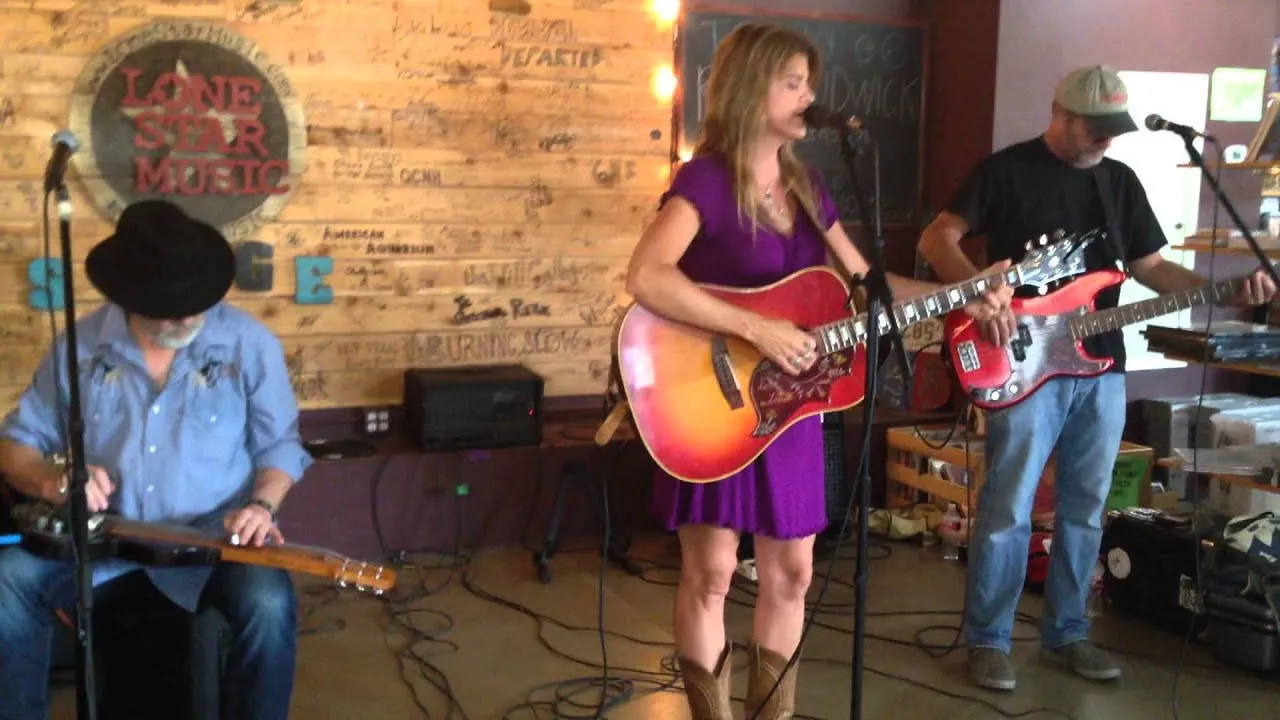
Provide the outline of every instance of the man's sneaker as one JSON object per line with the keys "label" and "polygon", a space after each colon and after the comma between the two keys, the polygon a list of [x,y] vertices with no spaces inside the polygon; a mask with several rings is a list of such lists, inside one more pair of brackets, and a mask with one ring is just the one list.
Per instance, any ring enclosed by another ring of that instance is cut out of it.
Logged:
{"label": "man's sneaker", "polygon": [[983,647],[969,649],[968,666],[969,679],[977,686],[993,690],[1012,691],[1016,685],[1016,678],[1008,654],[996,648]]}
{"label": "man's sneaker", "polygon": [[1110,656],[1086,640],[1081,640],[1053,648],[1043,648],[1042,653],[1045,658],[1054,663],[1069,669],[1079,676],[1092,680],[1101,681],[1113,680],[1121,677],[1121,669]]}

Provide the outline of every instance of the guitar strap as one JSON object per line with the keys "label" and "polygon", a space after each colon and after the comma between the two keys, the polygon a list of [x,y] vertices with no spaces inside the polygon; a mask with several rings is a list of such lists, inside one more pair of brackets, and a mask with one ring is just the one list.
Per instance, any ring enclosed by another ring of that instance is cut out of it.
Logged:
{"label": "guitar strap", "polygon": [[623,391],[618,354],[615,350],[611,355],[610,367],[607,384],[604,395],[604,408],[607,414],[605,419],[599,427],[594,437],[596,444],[603,447],[608,444],[616,432],[618,427],[628,414],[629,404]]}
{"label": "guitar strap", "polygon": [[1112,248],[1116,255],[1116,259],[1128,273],[1128,265],[1124,249],[1125,243],[1121,242],[1117,224],[1110,190],[1112,185],[1109,181],[1104,183],[1102,177],[1104,165],[1100,164],[1093,168],[1092,174],[1095,186],[1099,196],[1105,220],[1107,236],[1111,239]]}

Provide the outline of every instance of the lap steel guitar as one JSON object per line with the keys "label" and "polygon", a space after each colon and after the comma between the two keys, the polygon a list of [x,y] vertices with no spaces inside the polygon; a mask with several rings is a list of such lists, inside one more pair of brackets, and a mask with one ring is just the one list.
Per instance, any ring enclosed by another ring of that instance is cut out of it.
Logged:
{"label": "lap steel guitar", "polygon": [[[396,586],[396,569],[347,558],[324,549],[285,543],[250,547],[234,545],[221,536],[208,534],[191,527],[128,520],[112,514],[91,514],[89,522],[90,560],[115,558],[152,566],[207,565],[222,561],[277,568],[329,579],[340,586],[380,595]],[[71,559],[73,551],[65,509],[39,501],[14,506],[12,513],[20,531],[19,545],[29,552],[40,556]]]}

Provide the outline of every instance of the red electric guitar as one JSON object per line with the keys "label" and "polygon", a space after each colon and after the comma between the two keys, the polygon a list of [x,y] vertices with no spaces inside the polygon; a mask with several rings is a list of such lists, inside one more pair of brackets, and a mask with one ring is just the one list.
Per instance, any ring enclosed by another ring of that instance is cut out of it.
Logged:
{"label": "red electric guitar", "polygon": [[[749,343],[664,318],[635,303],[621,317],[615,342],[620,379],[637,433],[656,462],[669,474],[688,482],[712,482],[738,471],[758,457],[786,428],[804,418],[854,406],[863,400],[865,356],[861,349],[871,329],[883,334],[892,327],[885,313],[869,329],[865,314],[849,317],[849,289],[841,277],[829,267],[804,269],[770,286],[748,289],[700,285],[718,299],[769,317],[784,318],[811,332],[818,344],[819,360],[806,372],[795,377],[779,369]],[[1084,272],[1083,248],[1094,240],[1093,234],[1064,238],[1050,245],[1046,238],[1020,262],[999,274],[1006,284],[1040,286]],[[940,316],[979,298],[991,285],[992,276],[974,278],[891,307],[899,327]]]}
{"label": "red electric guitar", "polygon": [[1053,293],[1029,299],[1015,298],[1010,305],[1017,318],[1016,333],[1005,348],[993,345],[983,340],[976,322],[962,312],[950,312],[944,322],[944,338],[958,381],[976,406],[991,410],[1009,407],[1029,397],[1048,379],[1058,376],[1095,376],[1110,370],[1115,360],[1090,356],[1082,346],[1085,338],[1188,308],[1235,296],[1245,278],[1232,279],[1095,312],[1095,297],[1103,290],[1124,281],[1129,276],[1119,270],[1109,269],[1089,273]]}

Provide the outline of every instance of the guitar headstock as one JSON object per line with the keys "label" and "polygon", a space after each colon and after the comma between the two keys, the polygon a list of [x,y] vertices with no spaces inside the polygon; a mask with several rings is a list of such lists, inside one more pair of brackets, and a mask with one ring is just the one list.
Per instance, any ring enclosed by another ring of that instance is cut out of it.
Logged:
{"label": "guitar headstock", "polygon": [[371,592],[378,597],[397,585],[397,571],[393,568],[331,554],[326,563],[331,577],[342,588],[352,587],[361,592]]}
{"label": "guitar headstock", "polygon": [[1026,242],[1027,253],[1017,267],[1022,284],[1038,287],[1046,287],[1051,283],[1086,272],[1084,250],[1104,231],[1094,230],[1082,235],[1066,235],[1060,232],[1055,233],[1055,239],[1052,243],[1047,235],[1042,235],[1036,240]]}

